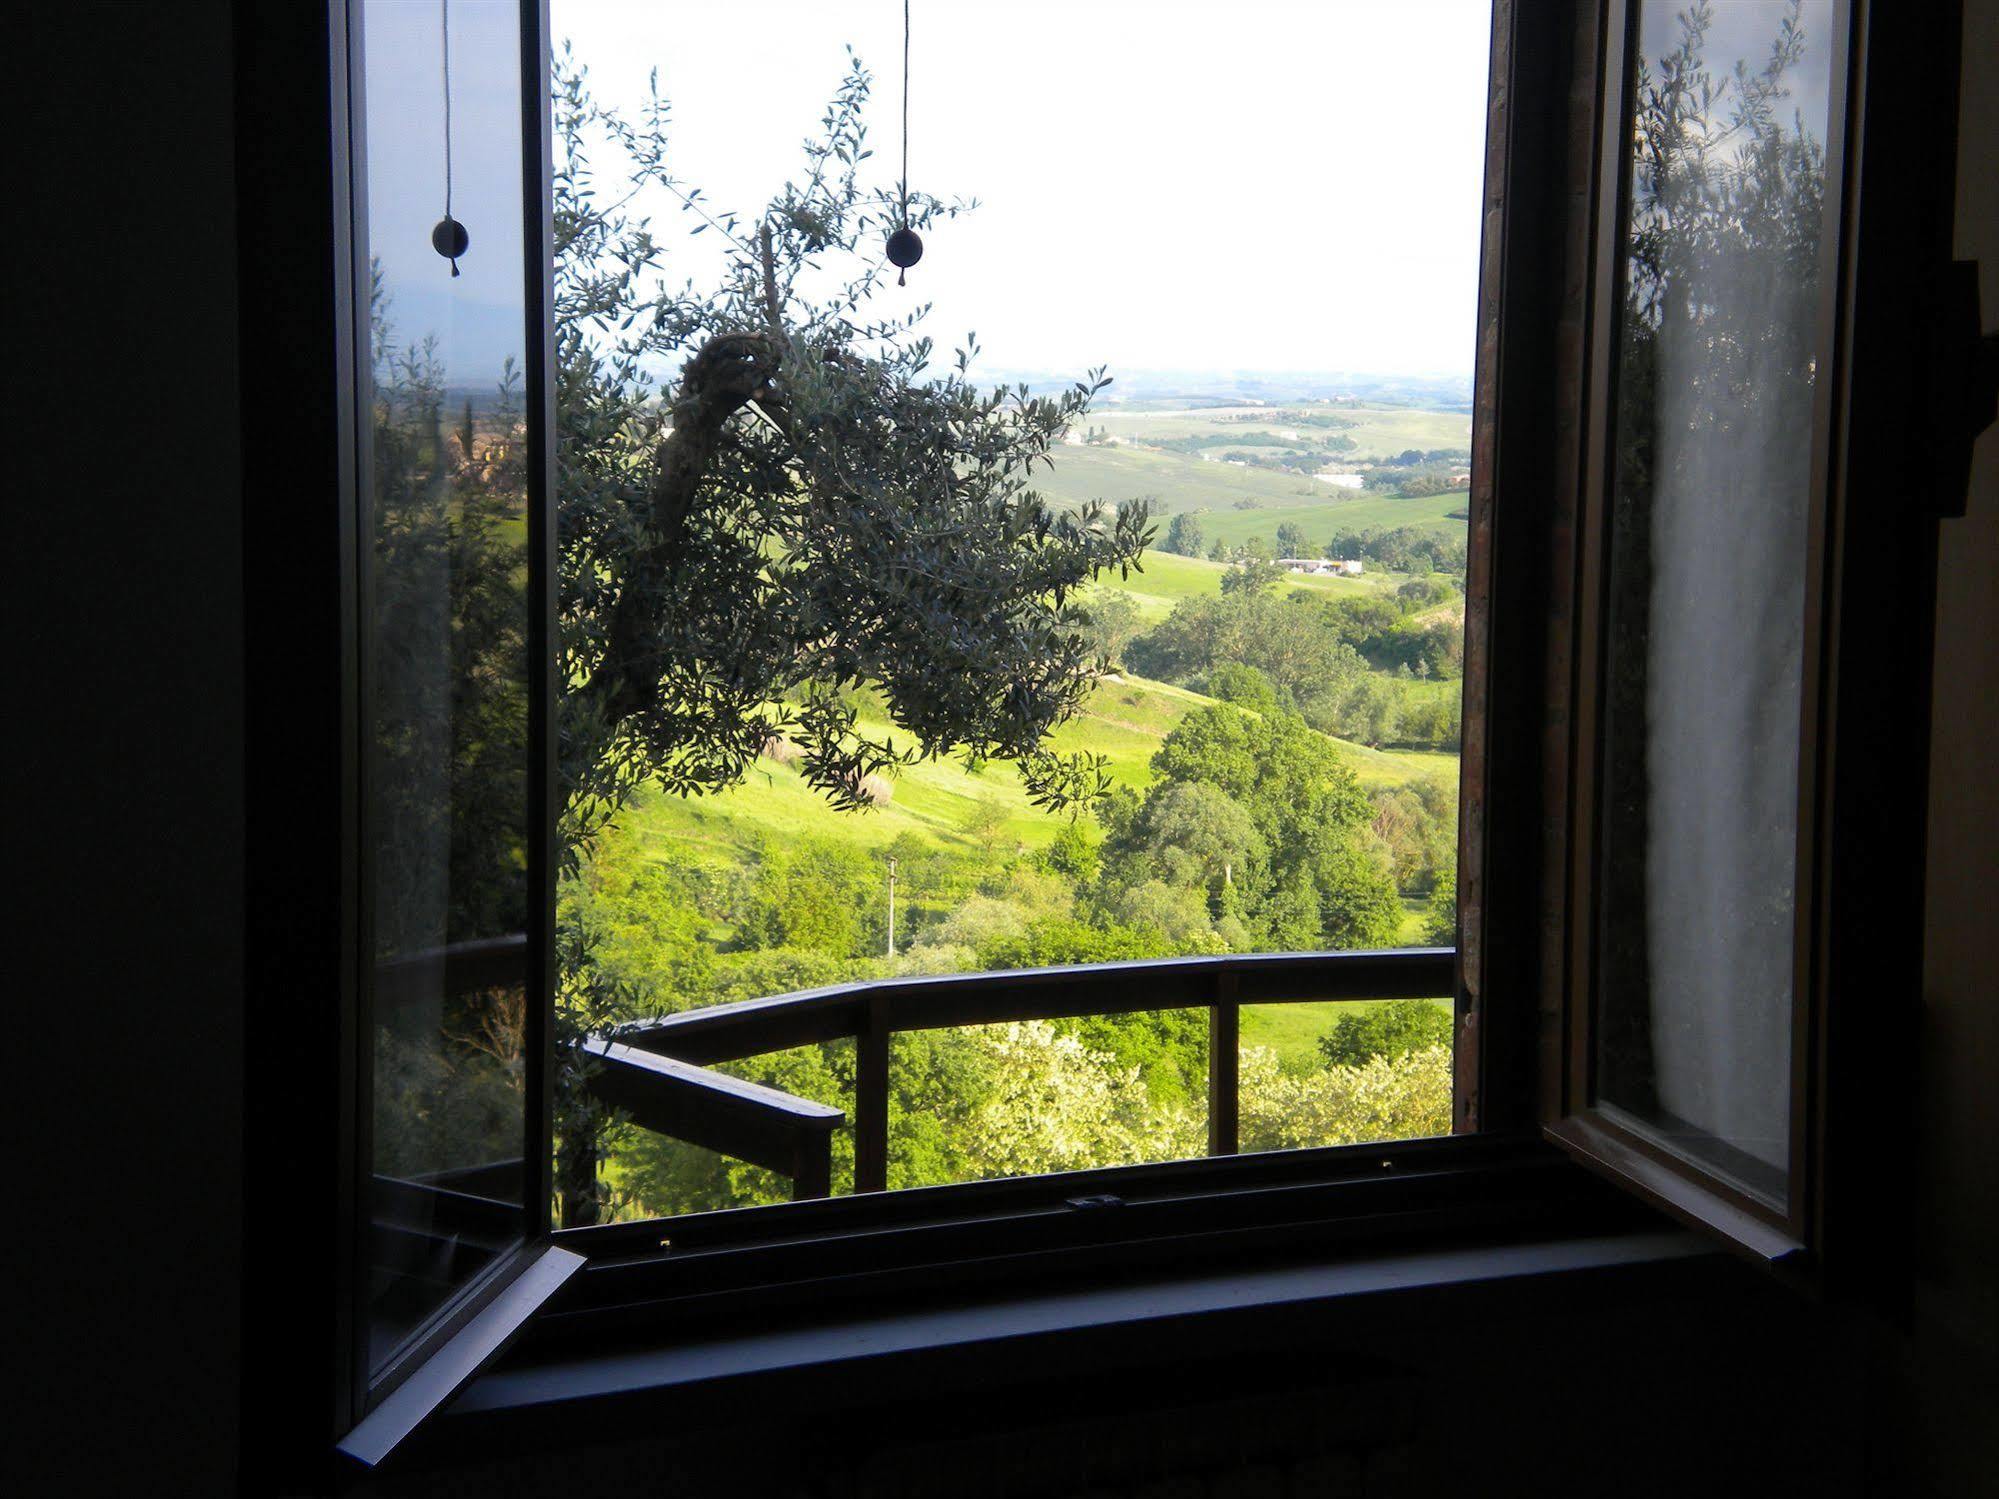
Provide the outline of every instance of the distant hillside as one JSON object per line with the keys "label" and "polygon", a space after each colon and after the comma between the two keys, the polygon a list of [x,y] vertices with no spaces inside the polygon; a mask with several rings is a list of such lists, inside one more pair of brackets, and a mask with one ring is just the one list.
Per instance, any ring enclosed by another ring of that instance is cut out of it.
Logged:
{"label": "distant hillside", "polygon": [[[1437,410],[1470,412],[1472,385],[1471,374],[1388,375],[1351,371],[1304,372],[1110,369],[1114,382],[1101,399],[1110,405],[1151,402],[1193,406],[1231,404],[1246,400],[1279,403],[1356,398],[1364,402]],[[978,372],[979,383],[1029,384],[1037,393],[1059,390],[1079,379],[1081,371],[988,368]]]}

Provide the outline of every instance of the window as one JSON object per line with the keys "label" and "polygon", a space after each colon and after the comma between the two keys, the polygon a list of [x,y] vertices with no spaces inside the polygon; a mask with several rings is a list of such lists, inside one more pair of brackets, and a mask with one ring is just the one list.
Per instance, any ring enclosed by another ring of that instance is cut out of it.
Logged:
{"label": "window", "polygon": [[[320,1456],[331,1428],[377,1456],[458,1390],[592,1254],[605,1271],[563,1294],[615,1320],[617,1297],[782,1292],[808,1234],[812,1272],[1016,1275],[1172,1230],[1224,1259],[1273,1222],[1339,1234],[1346,1214],[1410,1221],[1465,1203],[1513,1213],[1522,1176],[1573,1171],[1548,1144],[1759,1255],[1823,1271],[1888,1250],[1894,1130],[1866,1123],[1870,1081],[1905,1042],[1909,887],[1921,840],[1882,720],[1907,709],[1928,647],[1920,599],[1854,612],[1870,547],[1914,577],[1934,536],[1892,434],[1941,432],[1923,412],[1931,334],[1911,289],[1935,277],[1934,181],[1908,166],[1932,125],[1919,89],[1935,38],[1841,4],[1696,7],[1685,23],[1646,1],[1593,17],[1497,7],[1467,515],[1459,950],[1210,953],[964,974],[907,972],[671,1012],[634,1036],[572,990],[568,1040],[598,1068],[545,1069],[557,869],[554,691],[601,663],[553,631],[556,588],[593,589],[605,575],[555,567],[552,371],[623,380],[551,347],[561,297],[602,292],[546,282],[552,236],[593,230],[553,213],[542,8],[359,1],[245,24],[246,120],[245,176],[268,211],[245,216],[246,340],[273,375],[246,422],[246,447],[267,473],[294,455],[315,502],[250,507],[256,738],[264,803],[294,795],[299,815],[254,844],[256,970],[271,991],[253,1040],[262,1205],[252,1254],[265,1287],[324,1282],[325,1295],[253,1329],[273,1371],[271,1442]],[[1197,1140],[1154,1161],[900,1192],[824,1195],[845,1172],[860,1189],[894,1184],[896,1038],[977,1024],[1061,1020],[1182,1011],[1205,1046]],[[1251,1108],[1241,1041],[1260,1004],[1453,996],[1454,1139],[1257,1153],[1273,1115]],[[640,1128],[734,1155],[816,1202],[583,1227],[552,1248],[549,1208],[599,1163],[547,1120],[557,1095],[617,1106]],[[800,694],[806,779],[861,800],[882,764],[852,749],[857,704]],[[725,1063],[842,1041],[852,1105],[728,1073]],[[713,388],[765,398],[767,310],[751,273],[722,298],[744,341],[717,350]],[[700,588],[666,588],[671,628],[698,631],[717,592],[769,580],[762,550],[708,546]],[[461,275],[428,239],[442,211],[443,45],[449,15],[453,122],[481,121],[449,184]],[[1783,106],[1675,111],[1691,24],[1707,71],[1750,98],[1788,78]],[[922,411],[810,458],[913,472]],[[683,784],[783,758],[763,735],[705,741]],[[1253,775],[1271,763],[1280,712],[1220,714]],[[844,598],[866,554],[832,548],[799,599]],[[696,557],[657,531],[622,536],[676,581]],[[281,276],[277,225],[304,223],[324,260]],[[1091,785],[1091,762],[1027,762],[1054,799]],[[792,433],[814,443],[849,388],[830,374],[797,386],[832,403]],[[683,682],[683,704],[717,700],[767,684],[721,676]],[[960,672],[927,683],[979,711],[974,639]],[[1222,838],[1222,886],[1203,885],[1211,926],[1225,918],[1236,847]],[[1134,544],[1111,523],[1069,543],[1083,557]],[[698,202],[751,260],[768,265],[763,239]],[[623,630],[615,595],[598,600],[599,647]],[[1209,661],[1205,689],[1262,690]],[[915,934],[898,855],[898,942]],[[1033,746],[994,732],[987,764]],[[658,411],[611,413],[657,435]],[[503,363],[517,349],[518,415]]]}

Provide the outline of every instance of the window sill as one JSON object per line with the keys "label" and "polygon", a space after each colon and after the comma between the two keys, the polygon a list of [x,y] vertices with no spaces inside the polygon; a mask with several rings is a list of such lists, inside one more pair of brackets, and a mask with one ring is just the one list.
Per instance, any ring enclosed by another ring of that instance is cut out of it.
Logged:
{"label": "window sill", "polygon": [[[1009,1271],[961,1263],[914,1276],[905,1268],[870,1276],[831,1276],[776,1293],[709,1294],[555,1313],[499,1364],[477,1378],[413,1446],[416,1466],[441,1467],[513,1453],[550,1453],[621,1438],[701,1443],[714,1428],[744,1422],[876,1429],[927,1401],[994,1420],[1003,1409],[1060,1413],[1072,1400],[1145,1399],[1150,1384],[1195,1367],[1216,1366],[1229,1388],[1282,1381],[1301,1368],[1325,1367],[1331,1348],[1377,1348],[1483,1316],[1629,1300],[1741,1272],[1711,1241],[1618,1202],[1576,1211],[1424,1222],[1374,1236],[1349,1220],[1332,1235],[1190,1237],[1155,1246],[1129,1240],[1107,1257],[1007,1256]],[[598,1275],[615,1282],[619,1266],[601,1265]]]}
{"label": "window sill", "polygon": [[709,1338],[678,1346],[568,1358],[496,1370],[474,1381],[452,1409],[452,1421],[505,1417],[561,1405],[673,1392],[764,1375],[810,1370],[836,1375],[848,1365],[1069,1334],[1097,1333],[1189,1319],[1259,1313],[1321,1311],[1342,1301],[1592,1271],[1654,1265],[1719,1254],[1711,1242],[1689,1231],[1666,1229],[1523,1244],[1386,1253],[1342,1264],[1279,1267],[1008,1299],[1002,1302],[844,1320],[808,1328]]}

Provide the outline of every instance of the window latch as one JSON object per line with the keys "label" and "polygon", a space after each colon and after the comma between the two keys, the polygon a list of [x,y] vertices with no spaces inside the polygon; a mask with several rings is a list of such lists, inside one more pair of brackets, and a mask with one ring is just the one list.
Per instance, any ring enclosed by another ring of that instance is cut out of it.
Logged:
{"label": "window latch", "polygon": [[1074,1197],[1065,1200],[1065,1205],[1072,1209],[1082,1211],[1124,1207],[1125,1201],[1120,1195],[1106,1193]]}

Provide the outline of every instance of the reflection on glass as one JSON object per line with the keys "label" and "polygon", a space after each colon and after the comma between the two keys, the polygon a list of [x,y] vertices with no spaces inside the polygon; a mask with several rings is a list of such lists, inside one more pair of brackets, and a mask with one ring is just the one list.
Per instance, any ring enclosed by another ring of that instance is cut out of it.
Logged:
{"label": "reflection on glass", "polygon": [[1641,7],[1625,235],[1611,529],[1599,1099],[1773,1201],[1780,1198],[1787,1159],[1800,700],[1819,286],[1832,247],[1821,239],[1831,53],[1830,0],[1801,5],[1648,3]]}
{"label": "reflection on glass", "polygon": [[1453,1094],[1453,1007],[1449,1000],[1399,999],[1244,1005],[1240,1019],[1239,1144],[1242,1151],[1325,1147],[1428,1137],[1451,1133]]}
{"label": "reflection on glass", "polygon": [[369,502],[366,532],[367,834],[371,864],[373,1212],[370,1363],[377,1366],[401,1338],[518,1237],[522,1220],[529,768],[525,447],[518,376],[524,345],[517,11],[511,5],[454,3],[449,10],[452,214],[471,238],[455,269],[431,244],[447,193],[444,12],[436,0],[369,0],[363,12],[367,250],[372,271]]}

